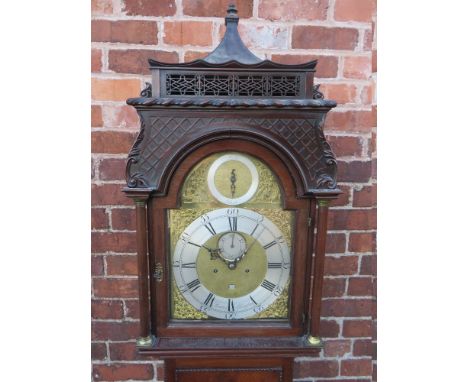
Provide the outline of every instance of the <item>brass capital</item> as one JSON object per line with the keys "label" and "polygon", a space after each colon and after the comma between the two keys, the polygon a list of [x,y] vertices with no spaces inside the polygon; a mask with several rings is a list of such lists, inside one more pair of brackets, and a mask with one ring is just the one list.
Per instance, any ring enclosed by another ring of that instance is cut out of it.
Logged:
{"label": "brass capital", "polygon": [[136,341],[136,345],[139,347],[150,347],[153,345],[154,339],[152,335],[145,337],[139,337]]}
{"label": "brass capital", "polygon": [[330,202],[330,200],[328,199],[318,199],[318,206],[321,207],[325,207],[329,206]]}
{"label": "brass capital", "polygon": [[322,341],[320,337],[316,337],[309,335],[306,340],[309,345],[314,346],[321,346],[323,345]]}

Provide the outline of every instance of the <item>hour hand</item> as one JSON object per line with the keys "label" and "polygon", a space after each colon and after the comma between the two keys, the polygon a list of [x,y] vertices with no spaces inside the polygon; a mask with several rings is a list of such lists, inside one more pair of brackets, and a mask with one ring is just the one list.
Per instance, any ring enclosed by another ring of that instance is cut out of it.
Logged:
{"label": "hour hand", "polygon": [[201,246],[208,251],[210,255],[212,261],[213,260],[217,260],[215,259],[220,258],[220,249],[218,248],[213,249],[208,247],[204,245]]}

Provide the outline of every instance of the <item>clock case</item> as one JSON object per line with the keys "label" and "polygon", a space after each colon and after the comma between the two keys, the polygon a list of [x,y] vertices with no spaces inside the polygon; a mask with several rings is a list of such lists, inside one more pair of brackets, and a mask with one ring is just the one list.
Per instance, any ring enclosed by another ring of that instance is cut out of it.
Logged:
{"label": "clock case", "polygon": [[[320,315],[328,208],[329,202],[340,194],[336,181],[336,159],[322,131],[327,112],[337,105],[335,101],[325,99],[313,81],[317,60],[298,65],[286,65],[260,59],[248,50],[241,40],[237,30],[238,18],[236,8],[229,6],[225,36],[217,48],[205,58],[181,64],[164,63],[149,59],[152,80],[141,93],[141,97],[128,99],[127,103],[135,108],[141,120],[140,132],[128,156],[125,193],[135,201],[140,315],[140,335],[137,341],[138,352],[164,359],[204,357],[209,356],[224,357],[292,357],[316,353],[323,347],[320,337]],[[225,320],[175,321],[170,318],[170,286],[169,241],[167,209],[179,207],[180,193],[185,177],[198,162],[211,154],[225,151],[245,153],[261,159],[277,176],[283,194],[284,208],[296,211],[292,253],[290,312],[288,320]]]}

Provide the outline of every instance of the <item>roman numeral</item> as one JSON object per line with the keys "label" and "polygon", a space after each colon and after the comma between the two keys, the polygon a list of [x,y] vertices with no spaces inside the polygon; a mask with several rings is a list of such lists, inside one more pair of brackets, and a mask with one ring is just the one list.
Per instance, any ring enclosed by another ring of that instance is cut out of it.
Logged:
{"label": "roman numeral", "polygon": [[276,285],[266,279],[262,281],[261,286],[270,291],[271,293],[276,286]]}
{"label": "roman numeral", "polygon": [[228,299],[228,311],[230,312],[234,312],[234,303],[232,299]]}
{"label": "roman numeral", "polygon": [[192,293],[200,287],[200,280],[198,279],[196,279],[192,281],[191,282],[186,284],[187,288],[187,289],[183,291],[186,292],[188,290],[190,290]]}
{"label": "roman numeral", "polygon": [[190,262],[192,263],[184,263],[182,264],[182,268],[196,268],[196,263],[194,262]]}
{"label": "roman numeral", "polygon": [[230,230],[233,231],[237,231],[237,222],[238,218],[236,217],[228,217],[229,221]]}
{"label": "roman numeral", "polygon": [[212,223],[208,223],[203,226],[214,236],[215,234],[216,236],[216,232],[215,230],[211,224]]}
{"label": "roman numeral", "polygon": [[204,302],[204,305],[207,306],[212,307],[213,303],[215,299],[215,295],[214,297],[213,293],[209,293],[207,297]]}
{"label": "roman numeral", "polygon": [[273,241],[269,243],[262,247],[265,249],[265,250],[271,247],[272,247],[272,246],[277,244],[276,240]]}
{"label": "roman numeral", "polygon": [[258,305],[258,303],[254,300],[252,296],[249,296],[252,302],[256,305]]}
{"label": "roman numeral", "polygon": [[268,264],[268,268],[270,268],[277,269],[282,267],[282,263],[270,262]]}

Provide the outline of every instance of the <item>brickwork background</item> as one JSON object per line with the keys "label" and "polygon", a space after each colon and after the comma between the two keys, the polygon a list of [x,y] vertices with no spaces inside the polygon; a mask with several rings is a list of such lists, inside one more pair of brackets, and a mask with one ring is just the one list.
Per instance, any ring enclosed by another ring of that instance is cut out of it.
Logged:
{"label": "brickwork background", "polygon": [[[284,63],[298,63],[318,58],[317,80],[327,97],[338,101],[339,106],[329,114],[326,125],[326,134],[337,157],[339,186],[344,192],[332,209],[327,254],[322,326],[325,339],[325,348],[318,358],[297,358],[295,368],[295,380],[319,381],[368,382],[376,380],[376,256],[375,251],[376,219],[376,129],[375,85],[376,75],[375,18],[375,0],[238,0],[241,35],[246,44],[260,57]],[[202,57],[215,48],[224,32],[224,19],[228,0],[92,0],[92,311],[92,375],[94,381],[120,381],[129,380],[162,381],[164,372],[161,363],[136,356],[134,340],[138,332],[138,320],[134,209],[131,202],[120,191],[123,186],[125,159],[140,126],[135,111],[124,103],[126,98],[137,96],[149,77],[147,57],[169,62],[188,61]]]}

